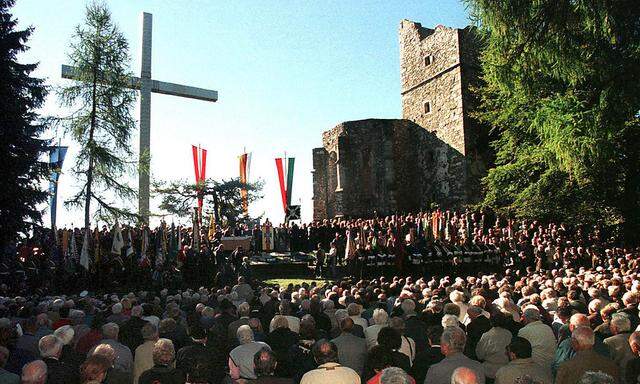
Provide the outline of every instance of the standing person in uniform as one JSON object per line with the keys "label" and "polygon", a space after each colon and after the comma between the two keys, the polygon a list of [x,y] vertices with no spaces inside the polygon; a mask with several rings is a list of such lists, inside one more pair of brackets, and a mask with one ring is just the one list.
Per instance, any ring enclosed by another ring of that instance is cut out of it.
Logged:
{"label": "standing person in uniform", "polygon": [[315,274],[317,278],[321,278],[323,274],[324,270],[324,266],[326,255],[321,243],[317,243],[316,256],[316,261]]}

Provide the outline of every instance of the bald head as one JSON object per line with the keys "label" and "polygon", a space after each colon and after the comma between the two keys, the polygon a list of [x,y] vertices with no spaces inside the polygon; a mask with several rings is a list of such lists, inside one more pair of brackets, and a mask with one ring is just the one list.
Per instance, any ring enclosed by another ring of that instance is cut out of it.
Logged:
{"label": "bald head", "polygon": [[25,365],[22,370],[21,379],[21,384],[43,384],[46,382],[47,374],[47,367],[43,360],[35,360]]}
{"label": "bald head", "polygon": [[569,326],[570,330],[572,331],[576,328],[582,326],[586,327],[590,327],[590,322],[588,318],[585,314],[577,313],[570,317]]}
{"label": "bald head", "polygon": [[632,351],[636,356],[640,355],[640,332],[638,331],[634,331],[629,337],[629,344]]}
{"label": "bald head", "polygon": [[478,374],[473,370],[466,367],[460,367],[455,369],[451,377],[451,384],[479,384]]}

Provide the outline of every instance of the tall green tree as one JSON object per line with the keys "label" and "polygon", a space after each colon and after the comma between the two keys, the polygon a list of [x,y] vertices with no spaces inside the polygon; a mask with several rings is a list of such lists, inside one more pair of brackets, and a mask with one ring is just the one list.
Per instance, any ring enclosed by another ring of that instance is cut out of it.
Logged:
{"label": "tall green tree", "polygon": [[578,0],[547,0],[535,1],[513,0],[465,0],[480,29],[485,44],[481,56],[485,85],[480,91],[482,102],[479,117],[498,131],[499,138],[493,143],[497,154],[496,165],[484,180],[486,194],[483,204],[516,216],[584,223],[624,223],[629,238],[637,237],[640,220],[640,153],[638,146],[640,127],[640,8],[636,1]]}
{"label": "tall green tree", "polygon": [[47,199],[47,193],[41,189],[41,182],[48,174],[48,164],[41,161],[41,157],[47,150],[47,141],[40,138],[47,126],[36,112],[44,101],[47,91],[42,79],[32,77],[31,73],[37,68],[37,64],[23,64],[18,62],[18,55],[29,48],[25,45],[33,30],[32,28],[17,30],[17,21],[9,12],[15,0],[0,0],[0,162],[0,179],[2,183],[0,194],[0,249],[12,242],[21,234],[25,234],[41,223],[41,213],[36,206]]}
{"label": "tall green tree", "polygon": [[162,198],[160,209],[178,217],[191,217],[194,209],[197,205],[197,196],[199,192],[203,198],[206,207],[211,207],[217,222],[226,222],[230,224],[243,223],[250,218],[243,216],[241,190],[246,187],[248,195],[248,203],[250,204],[262,197],[261,193],[264,183],[260,180],[256,182],[244,184],[237,178],[227,180],[206,179],[202,185],[198,185],[182,180],[167,182],[154,182],[154,192]]}
{"label": "tall green tree", "polygon": [[79,149],[73,171],[80,186],[76,194],[67,201],[67,205],[84,208],[84,227],[89,231],[93,202],[96,217],[106,220],[121,217],[134,218],[130,204],[136,196],[136,191],[127,182],[127,175],[132,175],[137,163],[133,157],[130,140],[136,125],[131,113],[136,93],[129,88],[129,45],[124,36],[113,22],[109,11],[105,5],[100,3],[92,3],[87,6],[84,24],[76,26],[68,57],[72,65],[77,68],[76,79],[72,84],[61,89],[59,93],[61,104],[72,110],[71,115],[63,120],[66,130],[78,145]]}

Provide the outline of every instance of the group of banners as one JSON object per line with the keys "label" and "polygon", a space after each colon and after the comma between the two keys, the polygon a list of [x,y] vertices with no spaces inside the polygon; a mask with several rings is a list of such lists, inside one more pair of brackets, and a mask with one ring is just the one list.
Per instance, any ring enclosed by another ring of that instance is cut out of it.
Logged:
{"label": "group of banners", "polygon": [[[291,204],[292,198],[295,158],[275,158],[279,182],[283,209],[286,221],[300,219],[300,206]],[[49,190],[51,218],[51,227],[56,229],[56,215],[58,182],[65,157],[68,147],[58,145],[50,148],[49,153],[50,158],[49,162],[51,170]],[[192,153],[196,187],[198,224],[202,223],[202,212],[205,190],[207,150],[198,146],[192,145]],[[246,186],[249,182],[249,177],[251,161],[251,153],[245,152],[239,156],[239,179],[242,184],[241,193],[243,213],[248,216],[248,208],[249,204],[248,193]]]}

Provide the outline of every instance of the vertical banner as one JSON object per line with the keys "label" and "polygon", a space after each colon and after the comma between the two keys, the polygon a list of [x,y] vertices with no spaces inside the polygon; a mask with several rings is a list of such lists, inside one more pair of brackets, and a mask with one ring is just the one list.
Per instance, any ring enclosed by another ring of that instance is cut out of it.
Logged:
{"label": "vertical banner", "polygon": [[[248,176],[249,154],[245,153],[239,156],[239,160],[240,182],[244,184],[248,183]],[[248,217],[248,194],[247,190],[244,186],[240,191],[241,193],[243,212]]]}
{"label": "vertical banner", "polygon": [[192,152],[194,165],[194,169],[196,184],[196,188],[198,203],[198,220],[200,224],[202,217],[203,198],[205,175],[206,177],[206,164],[207,150],[203,149],[199,146],[197,147],[192,144]]}
{"label": "vertical banner", "polygon": [[275,159],[278,175],[280,188],[283,207],[283,209],[286,215],[287,209],[287,193],[285,187],[285,182],[284,180],[285,178],[283,166],[283,159],[281,158],[277,158]]}
{"label": "vertical banner", "polygon": [[61,171],[68,147],[60,145],[50,148],[49,153],[50,159],[49,163],[52,171],[50,178],[49,192],[50,196],[51,227],[54,231],[56,228],[57,200],[58,182]]}
{"label": "vertical banner", "polygon": [[287,187],[286,191],[287,201],[287,207],[291,206],[292,200],[292,189],[294,170],[295,158],[289,158],[288,161],[288,165],[286,170],[287,176]]}

